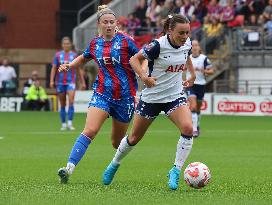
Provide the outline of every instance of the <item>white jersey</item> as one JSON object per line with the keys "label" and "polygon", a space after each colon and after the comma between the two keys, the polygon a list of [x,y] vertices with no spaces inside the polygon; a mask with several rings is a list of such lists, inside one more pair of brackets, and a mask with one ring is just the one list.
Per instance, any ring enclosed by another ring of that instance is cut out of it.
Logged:
{"label": "white jersey", "polygon": [[164,103],[171,102],[179,98],[184,95],[182,83],[182,73],[185,69],[187,60],[189,56],[189,52],[191,51],[191,41],[189,37],[186,42],[183,46],[179,47],[173,45],[172,46],[168,34],[153,41],[148,45],[142,49],[142,53],[144,57],[148,59],[149,71],[149,76],[157,77],[156,86],[149,88],[145,88],[142,92],[141,96],[141,100],[147,103]]}
{"label": "white jersey", "polygon": [[16,73],[13,67],[9,66],[0,66],[0,88],[2,88],[2,82],[4,81],[8,81],[13,79],[11,78],[16,78],[16,76],[17,78]]}
{"label": "white jersey", "polygon": [[[194,84],[203,85],[207,84],[206,83],[205,74],[198,69],[208,69],[212,67],[212,65],[210,61],[206,55],[201,54],[197,57],[193,57],[191,54],[190,56],[193,66],[195,70],[196,80],[195,78]],[[191,76],[189,71],[187,71],[186,76],[187,79],[191,78],[189,77]]]}

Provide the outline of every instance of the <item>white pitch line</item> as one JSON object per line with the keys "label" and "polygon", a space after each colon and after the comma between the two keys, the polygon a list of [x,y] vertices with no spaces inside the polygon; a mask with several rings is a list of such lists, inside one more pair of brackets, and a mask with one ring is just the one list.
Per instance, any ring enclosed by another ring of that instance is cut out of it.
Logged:
{"label": "white pitch line", "polygon": [[0,136],[0,140],[1,140],[5,138]]}

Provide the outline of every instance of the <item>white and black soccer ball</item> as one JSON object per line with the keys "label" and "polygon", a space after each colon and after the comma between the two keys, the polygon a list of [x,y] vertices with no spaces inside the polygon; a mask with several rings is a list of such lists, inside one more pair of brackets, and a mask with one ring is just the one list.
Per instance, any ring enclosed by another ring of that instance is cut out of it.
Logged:
{"label": "white and black soccer ball", "polygon": [[184,179],[187,185],[188,185],[191,187],[198,189],[202,188],[208,184],[211,178],[211,174],[209,168],[204,164],[200,162],[193,162],[188,165],[184,171]]}

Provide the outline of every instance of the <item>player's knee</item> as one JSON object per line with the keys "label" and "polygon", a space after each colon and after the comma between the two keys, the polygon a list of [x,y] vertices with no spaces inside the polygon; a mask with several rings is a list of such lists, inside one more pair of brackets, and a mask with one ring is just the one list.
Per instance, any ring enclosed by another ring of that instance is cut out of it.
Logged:
{"label": "player's knee", "polygon": [[189,123],[185,123],[183,126],[183,130],[182,128],[184,134],[190,136],[192,136],[193,132],[193,128],[192,123],[188,122]]}
{"label": "player's knee", "polygon": [[98,132],[98,130],[94,128],[84,128],[83,133],[91,139],[94,139],[96,135]]}
{"label": "player's knee", "polygon": [[141,138],[135,135],[131,135],[130,137],[129,135],[128,141],[129,145],[133,146],[137,144],[140,140]]}

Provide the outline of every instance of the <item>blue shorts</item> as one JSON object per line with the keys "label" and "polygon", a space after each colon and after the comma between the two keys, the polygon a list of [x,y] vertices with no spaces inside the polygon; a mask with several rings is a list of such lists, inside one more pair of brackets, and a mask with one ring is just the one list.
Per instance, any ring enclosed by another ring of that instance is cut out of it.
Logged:
{"label": "blue shorts", "polygon": [[128,123],[130,122],[133,116],[135,107],[135,101],[134,97],[130,97],[125,99],[116,100],[105,96],[95,92],[94,93],[89,103],[89,107],[96,107],[101,109],[109,113],[109,115],[121,122]]}
{"label": "blue shorts", "polygon": [[187,105],[187,101],[186,97],[181,97],[171,102],[165,103],[147,103],[141,100],[139,102],[136,109],[136,113],[142,116],[147,119],[154,119],[159,115],[161,111],[164,111],[165,114],[168,115],[179,107],[183,105]]}
{"label": "blue shorts", "polygon": [[189,98],[191,96],[196,96],[197,98],[197,100],[202,101],[204,97],[205,91],[205,85],[201,85],[195,84],[193,86],[186,89],[186,92]]}
{"label": "blue shorts", "polygon": [[72,91],[76,89],[76,88],[75,84],[71,83],[70,84],[64,85],[56,85],[56,89],[57,93],[64,93],[68,91],[71,91],[72,89]]}

